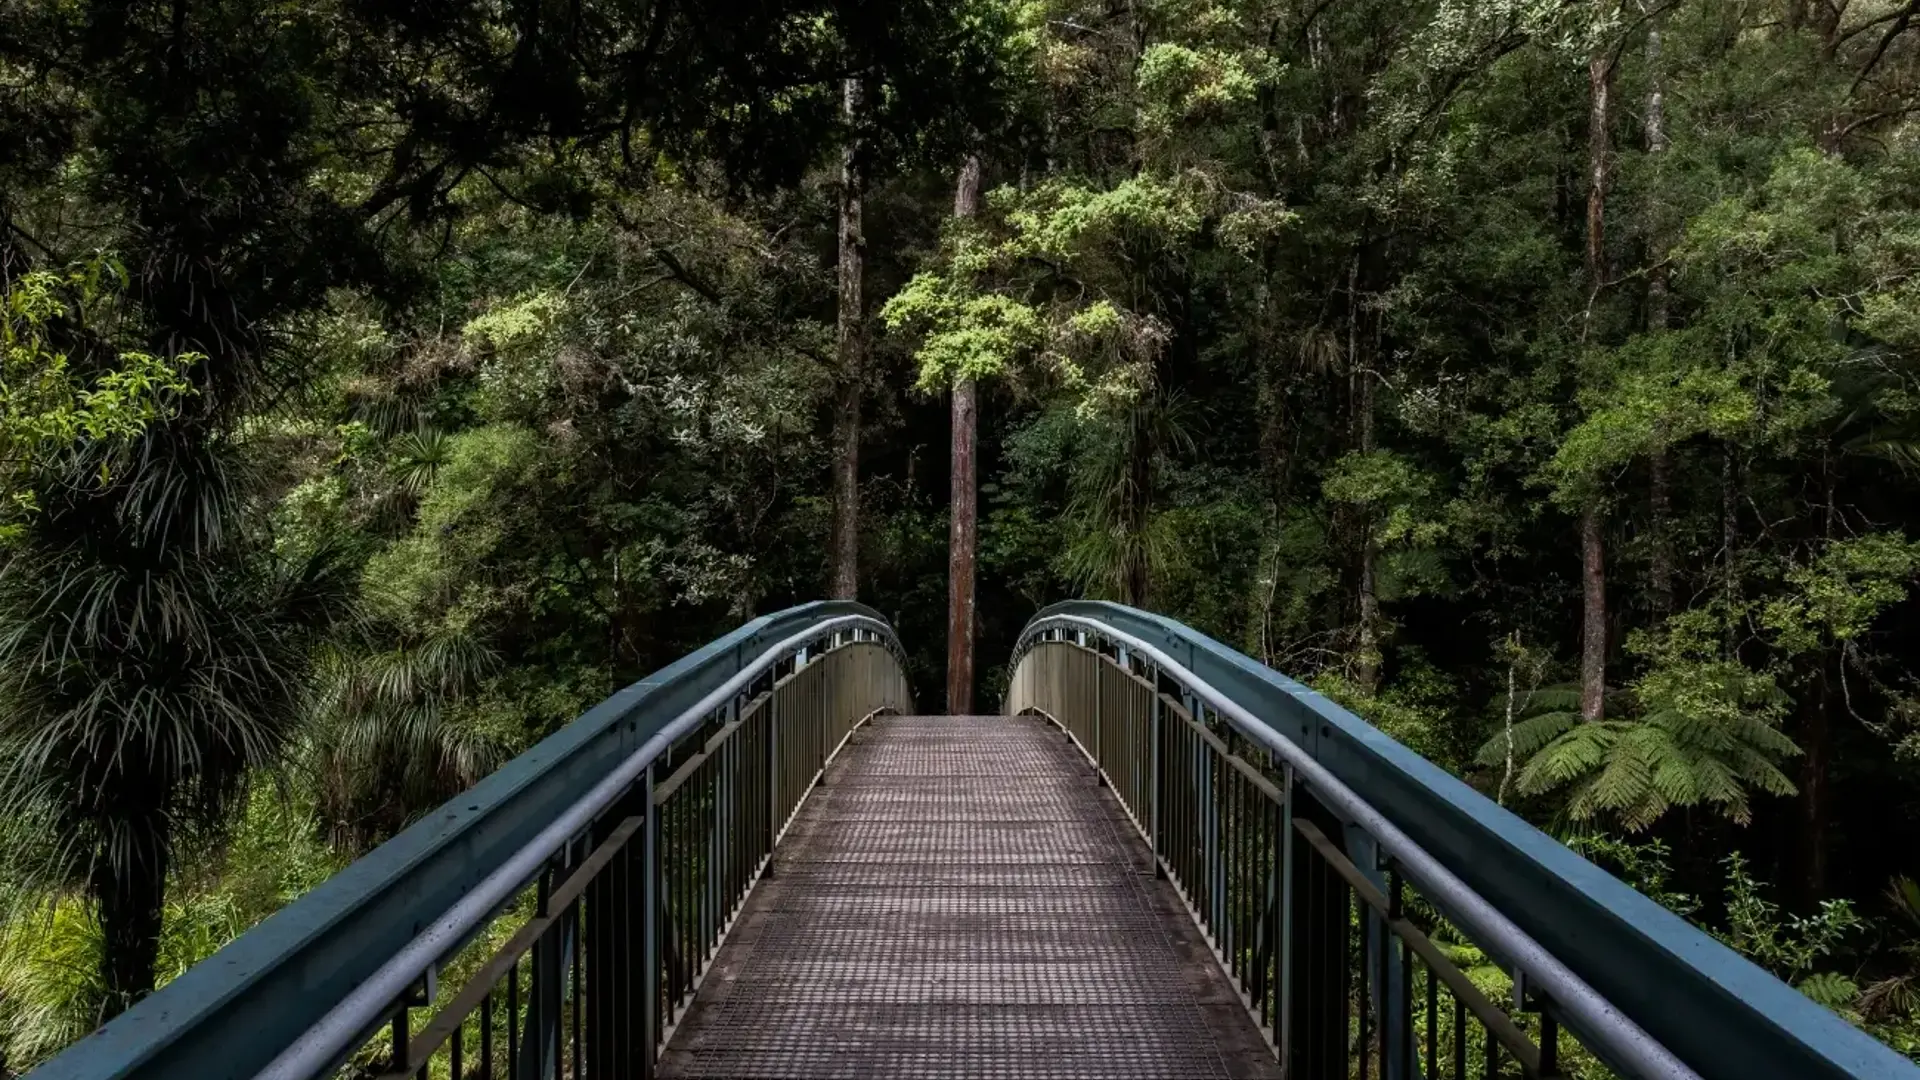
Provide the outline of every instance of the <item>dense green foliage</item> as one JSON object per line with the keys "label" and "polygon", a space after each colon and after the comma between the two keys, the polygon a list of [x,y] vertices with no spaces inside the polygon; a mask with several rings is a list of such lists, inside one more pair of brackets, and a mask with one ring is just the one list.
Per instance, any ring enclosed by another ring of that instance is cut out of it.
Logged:
{"label": "dense green foliage", "polygon": [[[1920,601],[1920,25],[1906,0],[1001,0],[964,4],[749,0],[712,5],[0,1],[0,482],[0,1075],[44,1056],[617,688],[752,615],[825,592],[836,391],[836,210],[842,146],[860,154],[872,360],[863,369],[861,593],[900,627],[923,702],[943,683],[949,383],[975,378],[982,392],[979,650],[989,705],[1006,675],[993,666],[1036,606],[1074,594],[1122,599],[1174,615],[1318,687],[1907,1053],[1920,1054]],[[951,222],[954,175],[970,151],[986,165],[981,213]],[[865,80],[867,109],[841,113],[843,78]]]}

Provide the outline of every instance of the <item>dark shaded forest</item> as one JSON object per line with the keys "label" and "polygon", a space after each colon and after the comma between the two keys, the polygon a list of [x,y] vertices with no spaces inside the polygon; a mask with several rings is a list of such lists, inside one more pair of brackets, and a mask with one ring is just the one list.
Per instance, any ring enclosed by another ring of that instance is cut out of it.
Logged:
{"label": "dark shaded forest", "polygon": [[[1321,690],[1918,1061],[1920,1025],[1920,239],[1920,0],[731,0],[718,4],[453,0],[0,0],[0,1034],[0,1076],[42,1060],[617,689],[758,614],[822,596],[858,597],[895,622],[923,710],[994,711],[1017,631],[1041,605],[1087,595],[1168,613]],[[949,641],[950,566],[972,563],[977,592]]]}

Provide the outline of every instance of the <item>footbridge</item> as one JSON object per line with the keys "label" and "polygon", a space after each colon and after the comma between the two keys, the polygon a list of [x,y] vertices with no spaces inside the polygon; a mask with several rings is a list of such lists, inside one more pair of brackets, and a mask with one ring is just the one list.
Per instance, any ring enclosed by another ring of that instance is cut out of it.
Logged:
{"label": "footbridge", "polygon": [[407,1078],[1288,1077],[1306,1080],[1527,1077],[1920,1079],[1920,1069],[1317,693],[1178,623],[1127,607],[1078,601],[1041,611],[1019,638],[1001,716],[917,716],[894,631],[873,611],[847,603],[815,603],[760,618],[618,694],[256,927],[31,1075],[39,1080]]}

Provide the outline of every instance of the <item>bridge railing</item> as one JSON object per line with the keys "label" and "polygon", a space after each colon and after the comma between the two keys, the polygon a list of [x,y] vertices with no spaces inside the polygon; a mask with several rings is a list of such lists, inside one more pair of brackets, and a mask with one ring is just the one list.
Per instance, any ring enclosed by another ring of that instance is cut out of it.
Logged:
{"label": "bridge railing", "polygon": [[1746,1080],[1763,1077],[1920,1079],[1913,1064],[1324,697],[1178,622],[1117,605],[1074,601],[1046,609],[1027,626],[1015,652],[1005,711],[1044,714],[1074,738],[1132,817],[1293,1077],[1421,1078],[1596,1076]]}
{"label": "bridge railing", "polygon": [[899,643],[877,614],[851,603],[820,603],[763,617],[623,691],[282,910],[32,1074],[35,1080],[311,1080],[318,1077],[647,1078],[743,900],[799,806],[851,732],[873,714],[912,710]]}

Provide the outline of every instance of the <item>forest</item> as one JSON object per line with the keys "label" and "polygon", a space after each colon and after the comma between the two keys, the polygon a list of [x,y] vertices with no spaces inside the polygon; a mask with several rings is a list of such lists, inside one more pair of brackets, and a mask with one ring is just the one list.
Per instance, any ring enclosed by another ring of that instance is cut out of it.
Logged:
{"label": "forest", "polygon": [[[604,697],[758,614],[823,596],[860,598],[896,624],[923,710],[994,711],[1018,629],[1044,604],[1071,597],[1109,598],[1176,617],[1328,695],[1920,1062],[1920,262],[1920,0],[516,0],[0,0],[0,1077],[39,1063]],[[972,562],[977,584],[949,683],[949,570]]]}

